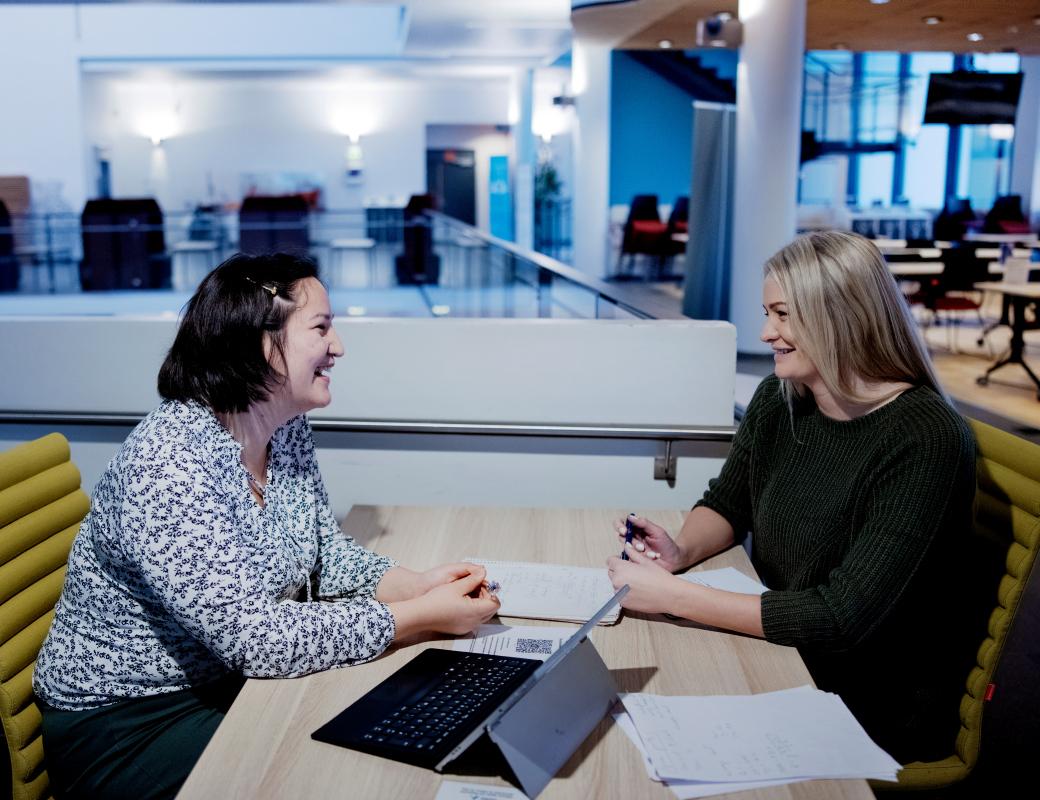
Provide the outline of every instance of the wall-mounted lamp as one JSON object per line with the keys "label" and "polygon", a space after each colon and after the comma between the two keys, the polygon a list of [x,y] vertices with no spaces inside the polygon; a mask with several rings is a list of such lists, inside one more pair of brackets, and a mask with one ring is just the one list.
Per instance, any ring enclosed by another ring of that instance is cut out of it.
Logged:
{"label": "wall-mounted lamp", "polygon": [[137,131],[151,142],[154,147],[160,147],[172,136],[179,132],[180,128],[179,121],[176,113],[159,112],[148,114],[138,120]]}

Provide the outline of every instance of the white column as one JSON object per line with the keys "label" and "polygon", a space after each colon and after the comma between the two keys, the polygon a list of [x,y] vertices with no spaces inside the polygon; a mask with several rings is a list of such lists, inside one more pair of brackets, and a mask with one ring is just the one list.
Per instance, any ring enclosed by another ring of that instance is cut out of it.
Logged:
{"label": "white column", "polygon": [[608,262],[610,130],[611,48],[605,45],[594,45],[576,41],[572,50],[572,90],[576,99],[576,120],[573,133],[574,155],[574,179],[572,211],[575,267],[595,277],[607,275]]}
{"label": "white column", "polygon": [[760,342],[762,266],[766,260],[794,237],[796,230],[796,205],[800,144],[800,124],[806,12],[806,0],[740,0],[738,16],[745,28],[737,74],[736,161],[733,212],[730,320],[737,326],[737,351],[748,353],[768,352],[769,347]]}
{"label": "white column", "polygon": [[515,227],[515,241],[519,246],[533,250],[534,177],[537,155],[534,133],[532,129],[533,107],[533,69],[523,69],[517,80],[516,97],[518,113],[518,120],[514,130],[516,158],[516,166],[514,171]]}
{"label": "white column", "polygon": [[1019,60],[1024,77],[1016,119],[1013,158],[1011,168],[1010,193],[1021,195],[1023,209],[1028,219],[1035,220],[1040,216],[1040,56],[1024,56]]}

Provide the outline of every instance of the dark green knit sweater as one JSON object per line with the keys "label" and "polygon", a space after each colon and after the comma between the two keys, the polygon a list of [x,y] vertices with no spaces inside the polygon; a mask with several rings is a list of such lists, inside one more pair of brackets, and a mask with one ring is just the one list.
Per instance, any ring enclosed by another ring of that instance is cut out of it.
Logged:
{"label": "dark green knit sweater", "polygon": [[851,421],[835,421],[823,415],[809,399],[790,413],[775,375],[762,382],[748,409],[722,471],[700,502],[726,517],[740,538],[752,532],[752,561],[769,590],[762,596],[762,625],[768,641],[798,647],[819,687],[839,693],[878,743],[900,760],[950,754],[957,728],[956,705],[973,655],[967,642],[979,631],[962,634],[963,564],[975,488],[975,446],[970,430],[962,418],[930,389],[918,386],[871,413]]}

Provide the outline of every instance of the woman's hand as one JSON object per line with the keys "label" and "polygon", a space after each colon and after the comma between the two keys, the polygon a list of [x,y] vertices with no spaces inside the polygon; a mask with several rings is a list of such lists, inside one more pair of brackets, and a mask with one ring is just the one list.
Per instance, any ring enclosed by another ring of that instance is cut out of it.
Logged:
{"label": "woman's hand", "polygon": [[[649,520],[631,514],[627,519],[631,521],[633,535],[629,557],[632,557],[631,549],[645,555],[647,559],[653,560],[668,572],[674,572],[687,566],[685,555],[665,529]],[[615,523],[615,528],[623,548],[626,531],[626,519],[617,519]]]}
{"label": "woman's hand", "polygon": [[444,565],[448,567],[464,566],[469,570],[467,574],[449,582],[442,582],[414,601],[422,604],[429,619],[429,629],[439,632],[459,635],[468,633],[495,616],[500,606],[500,600],[488,591],[484,583],[486,572],[484,568],[476,565]]}
{"label": "woman's hand", "polygon": [[440,565],[418,574],[417,586],[418,590],[415,596],[420,596],[439,586],[468,576],[479,570],[483,572],[484,568],[471,563],[461,562],[454,562]]}
{"label": "woman's hand", "polygon": [[662,558],[652,559],[637,550],[630,544],[625,547],[629,557],[628,562],[615,555],[607,560],[608,574],[615,591],[627,584],[630,591],[621,599],[621,606],[627,609],[649,613],[673,613],[679,604],[679,591],[685,584],[682,580],[673,575],[661,565]]}
{"label": "woman's hand", "polygon": [[400,566],[392,568],[386,572],[376,587],[375,598],[381,602],[387,603],[410,600],[420,597],[435,587],[469,575],[478,569],[484,569],[473,564],[463,563],[451,563],[438,566],[423,572],[416,572]]}

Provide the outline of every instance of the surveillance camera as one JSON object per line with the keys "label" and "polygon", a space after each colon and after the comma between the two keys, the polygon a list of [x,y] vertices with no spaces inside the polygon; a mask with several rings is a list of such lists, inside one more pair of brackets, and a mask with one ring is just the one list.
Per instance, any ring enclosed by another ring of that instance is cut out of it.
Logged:
{"label": "surveillance camera", "polygon": [[697,22],[696,41],[698,47],[715,47],[738,48],[742,43],[742,25],[739,20],[727,13],[721,12]]}

